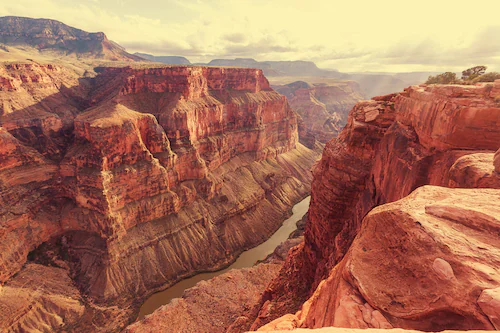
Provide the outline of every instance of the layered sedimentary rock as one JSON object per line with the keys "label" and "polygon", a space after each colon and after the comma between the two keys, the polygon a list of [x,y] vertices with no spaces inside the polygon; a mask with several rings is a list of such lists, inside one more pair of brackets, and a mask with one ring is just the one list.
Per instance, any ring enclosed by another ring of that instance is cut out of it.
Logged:
{"label": "layered sedimentary rock", "polygon": [[[284,97],[273,91],[260,70],[192,67],[120,68],[100,68],[95,79],[83,79],[66,68],[52,65],[17,64],[3,66],[0,93],[3,108],[0,116],[1,164],[0,172],[1,206],[1,281],[6,287],[17,288],[12,277],[25,271],[27,261],[66,270],[82,296],[64,298],[79,304],[77,314],[84,307],[80,330],[89,329],[85,325],[96,325],[95,330],[115,329],[128,320],[138,302],[152,292],[198,271],[217,269],[228,264],[242,251],[262,241],[278,227],[289,208],[309,193],[310,169],[318,154],[298,144],[296,117]],[[38,312],[28,311],[2,321],[3,329],[15,329],[18,322],[37,322],[48,327],[71,327],[72,320],[64,320],[64,305],[48,316],[37,316]],[[0,304],[8,304],[8,300],[0,296]],[[38,302],[32,292],[32,302]]]}
{"label": "layered sedimentary rock", "polygon": [[251,268],[232,270],[208,281],[199,282],[195,287],[186,290],[181,298],[173,299],[169,304],[162,307],[141,321],[129,326],[124,332],[133,333],[159,332],[170,333],[183,332],[187,333],[191,332],[195,333],[208,332],[212,333],[221,332],[242,332],[249,328],[251,323],[248,318],[252,310],[259,300],[261,294],[265,287],[276,275],[281,267],[280,263],[263,263]]}
{"label": "layered sedimentary rock", "polygon": [[[500,137],[500,106],[497,101],[500,82],[475,86],[428,86],[410,87],[402,93],[379,97],[357,104],[350,113],[348,124],[339,137],[326,145],[321,161],[314,167],[314,179],[304,243],[293,249],[278,278],[269,285],[261,301],[261,311],[254,324],[255,329],[284,314],[290,313],[264,328],[272,331],[278,323],[284,327],[398,327],[428,330],[457,329],[491,329],[496,316],[495,291],[497,287],[498,245],[494,236],[498,223],[499,176],[495,169],[495,155]],[[406,199],[397,202],[425,184],[443,186],[420,188]],[[481,189],[451,189],[456,187]],[[374,207],[384,205],[367,214]]]}
{"label": "layered sedimentary rock", "polygon": [[278,273],[290,249],[300,243],[303,239],[302,219],[297,224],[297,229],[268,256],[251,267],[240,269],[232,269],[223,274],[206,281],[202,281],[191,288],[184,290],[182,296],[161,307],[143,319],[127,327],[124,332],[137,333],[153,332],[174,333],[180,332],[213,333],[217,332],[234,333],[246,332],[250,327],[261,295],[267,285]]}
{"label": "layered sedimentary rock", "polygon": [[299,133],[301,142],[310,146],[310,142],[316,140],[322,143],[326,143],[340,132],[347,122],[348,113],[356,103],[364,98],[358,85],[355,81],[340,82],[333,84],[316,84],[312,85],[306,82],[298,81],[284,86],[273,86],[276,90],[287,97],[291,106],[301,117],[305,126],[305,130],[303,134]]}
{"label": "layered sedimentary rock", "polygon": [[[495,291],[500,283],[498,268],[500,254],[496,231],[500,225],[498,220],[500,191],[496,189],[452,189],[441,187],[423,186],[401,200],[375,208],[365,217],[361,230],[344,258],[330,273],[329,277],[323,281],[292,322],[298,327],[319,327],[386,328],[399,327],[426,331],[448,329],[494,329],[499,308]],[[268,326],[290,324],[290,320],[283,318]]]}

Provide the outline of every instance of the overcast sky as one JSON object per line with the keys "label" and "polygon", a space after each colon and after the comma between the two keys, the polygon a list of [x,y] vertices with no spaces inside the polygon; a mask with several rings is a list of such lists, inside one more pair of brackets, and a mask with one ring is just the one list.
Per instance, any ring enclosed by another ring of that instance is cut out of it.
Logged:
{"label": "overcast sky", "polygon": [[378,0],[114,0],[16,0],[0,2],[0,16],[8,15],[51,18],[90,32],[103,31],[111,39],[126,47],[129,52],[139,51],[159,55],[183,55],[193,62],[202,62],[217,58],[251,57],[260,60],[312,60],[321,67],[337,69],[341,71],[460,71],[473,65],[488,65],[490,70],[500,71],[500,0],[451,1],[447,0]]}

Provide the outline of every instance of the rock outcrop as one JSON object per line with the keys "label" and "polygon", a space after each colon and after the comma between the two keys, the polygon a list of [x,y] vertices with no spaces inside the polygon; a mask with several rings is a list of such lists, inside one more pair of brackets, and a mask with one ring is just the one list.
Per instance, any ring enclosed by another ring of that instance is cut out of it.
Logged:
{"label": "rock outcrop", "polygon": [[[54,297],[68,304],[41,309],[50,299],[36,296],[47,293],[34,283],[26,291],[27,303],[42,304],[39,311],[5,312],[1,329],[10,330],[37,324],[49,331],[57,327],[85,332],[92,324],[95,331],[115,330],[130,320],[140,301],[153,292],[199,271],[218,269],[229,264],[240,252],[261,242],[277,228],[290,207],[308,194],[312,176],[309,170],[318,154],[299,144],[296,117],[284,97],[273,91],[260,70],[193,67],[149,67],[99,68],[94,79],[83,79],[68,69],[56,65],[15,64],[2,66],[0,92],[2,111],[0,115],[1,165],[0,169],[1,281],[5,288],[21,289],[14,280],[34,264],[65,271],[71,279],[60,281],[68,288],[55,292]],[[10,307],[9,299],[0,294],[0,307]],[[79,321],[79,327],[72,326],[75,319]]]}
{"label": "rock outcrop", "polygon": [[306,82],[298,81],[284,86],[273,86],[274,89],[287,97],[291,106],[301,117],[305,125],[305,134],[299,133],[300,139],[302,143],[312,147],[311,142],[316,140],[324,144],[338,135],[338,134],[347,123],[348,113],[356,103],[364,98],[357,83],[351,81],[343,82],[341,81],[335,84],[316,84],[312,85]]}
{"label": "rock outcrop", "polygon": [[[493,296],[498,284],[498,243],[493,236],[498,225],[499,176],[495,169],[495,155],[500,137],[500,107],[497,93],[500,82],[475,86],[414,86],[401,93],[378,97],[371,101],[358,103],[350,113],[348,124],[338,137],[327,144],[321,160],[314,169],[314,179],[304,243],[293,249],[278,277],[268,287],[261,300],[261,311],[254,324],[254,330],[282,315],[289,314],[265,328],[272,331],[281,320],[282,327],[397,327],[427,330],[460,329],[492,329],[496,316]],[[417,188],[427,184],[441,186]]]}
{"label": "rock outcrop", "polygon": [[[383,333],[387,333],[387,330],[381,329],[373,329],[375,328],[367,329],[358,329],[340,328],[328,327],[330,328],[314,329],[297,329],[292,332],[299,333]],[[421,331],[412,330],[396,329],[392,329],[391,332],[396,333],[421,333]],[[287,330],[276,329],[278,330],[268,331],[270,333],[282,333]],[[458,331],[446,330],[442,333],[459,333],[464,331]],[[474,333],[480,333],[485,331],[475,330],[471,330],[467,332]]]}
{"label": "rock outcrop", "polygon": [[174,299],[168,304],[160,308],[141,321],[127,327],[124,332],[131,333],[162,332],[166,333],[189,332],[195,333],[238,332],[247,330],[251,323],[247,318],[252,316],[248,313],[256,306],[262,292],[271,279],[275,277],[281,267],[280,263],[263,263],[254,267],[234,270],[229,271],[210,280],[200,282],[194,287],[186,290],[181,298]]}

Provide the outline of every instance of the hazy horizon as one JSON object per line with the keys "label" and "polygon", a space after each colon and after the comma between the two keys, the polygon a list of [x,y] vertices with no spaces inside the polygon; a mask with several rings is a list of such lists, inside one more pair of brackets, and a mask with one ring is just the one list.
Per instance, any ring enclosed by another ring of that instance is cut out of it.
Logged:
{"label": "hazy horizon", "polygon": [[500,25],[497,20],[494,0],[478,1],[474,6],[445,1],[422,0],[407,8],[398,1],[390,0],[378,2],[366,1],[339,2],[333,1],[317,1],[313,2],[274,0],[241,0],[237,2],[224,0],[167,0],[160,3],[150,0],[137,1],[123,0],[19,0],[13,3],[0,4],[0,16],[20,16],[55,19],[71,26],[91,32],[103,31],[112,40],[123,46],[131,53],[140,52],[156,55],[184,56],[192,62],[207,62],[216,58],[252,58],[259,61],[278,60],[298,60],[313,61],[321,68],[338,70],[344,72],[426,72],[459,71],[475,65],[487,65],[490,71],[500,71]]}

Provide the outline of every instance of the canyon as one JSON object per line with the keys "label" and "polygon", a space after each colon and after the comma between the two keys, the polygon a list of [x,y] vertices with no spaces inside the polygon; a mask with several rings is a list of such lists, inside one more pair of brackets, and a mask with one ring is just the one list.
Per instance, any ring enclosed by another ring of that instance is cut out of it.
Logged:
{"label": "canyon", "polygon": [[[132,55],[101,33],[88,33],[53,20],[0,17],[0,293],[0,330],[7,332],[217,332],[221,333],[307,331],[353,333],[358,329],[395,329],[399,332],[500,329],[500,148],[500,81],[470,85],[414,85],[392,94],[363,98],[423,74],[409,73],[384,77],[380,85],[380,77],[321,70],[311,61],[258,62],[252,59],[214,60],[211,65],[238,65],[245,68],[196,66],[183,57],[158,58],[144,54]],[[288,239],[250,268],[221,270],[240,260],[252,265],[244,256],[268,239],[311,196],[308,212]],[[140,308],[150,296],[194,275],[201,280],[208,271],[214,278],[198,283],[135,323]],[[187,65],[171,66],[145,61],[139,55],[154,61],[174,61]],[[274,77],[270,84],[264,72]]]}
{"label": "canyon", "polygon": [[496,290],[500,283],[498,275],[499,253],[496,236],[498,225],[500,176],[497,171],[500,115],[499,93],[500,81],[475,86],[425,85],[410,87],[403,92],[379,97],[357,104],[350,113],[348,124],[339,136],[326,145],[321,161],[315,166],[310,207],[306,226],[304,242],[292,250],[278,277],[271,282],[262,296],[260,310],[252,328],[267,331],[334,326],[348,328],[401,328],[428,331],[482,329],[498,329],[497,317],[499,312]]}
{"label": "canyon", "polygon": [[299,124],[299,135],[301,143],[311,148],[315,145],[316,141],[325,145],[330,140],[338,135],[347,122],[348,113],[357,102],[365,98],[359,86],[356,82],[352,81],[338,82],[340,81],[315,83],[315,79],[310,79],[312,83],[302,81],[298,81],[283,85],[273,85],[273,89],[287,97],[292,109],[298,113],[302,120]]}
{"label": "canyon", "polygon": [[241,252],[262,242],[279,227],[293,205],[309,195],[311,178],[310,168],[319,155],[298,142],[297,118],[284,97],[272,90],[261,70],[199,67],[174,67],[138,64],[124,67],[106,66],[95,68],[95,77],[83,78],[74,68],[59,65],[30,62],[3,64],[0,69],[0,130],[2,167],[0,171],[1,271],[0,322],[4,331],[56,330],[108,332],[115,331],[133,319],[143,298],[197,272],[216,270],[229,265]]}
{"label": "canyon", "polygon": [[[295,331],[300,332],[329,327],[325,332],[357,332],[349,329],[398,329],[402,331],[487,330],[500,329],[498,300],[500,252],[497,238],[500,208],[500,150],[497,146],[500,138],[500,81],[475,86],[425,85],[410,87],[401,92],[358,103],[349,114],[348,124],[337,138],[327,143],[321,159],[314,167],[311,200],[305,226],[304,240],[290,250],[277,276],[269,283],[254,307],[231,316],[235,321],[213,332],[267,331],[272,332]],[[135,325],[131,332],[157,332],[154,327],[163,327],[174,311],[168,307]],[[209,281],[211,294],[226,290],[226,285],[215,280]],[[186,291],[184,297],[193,303],[205,297],[193,298],[196,289]]]}

